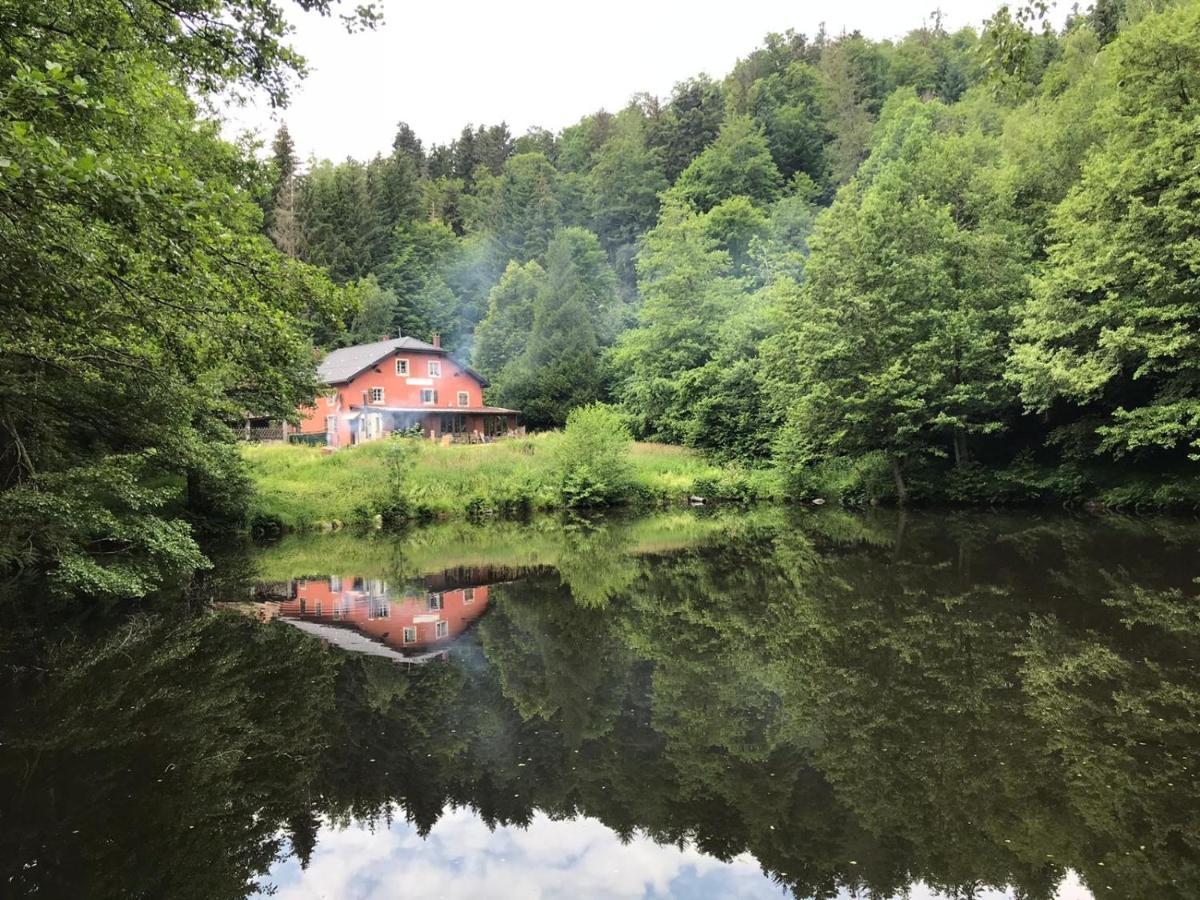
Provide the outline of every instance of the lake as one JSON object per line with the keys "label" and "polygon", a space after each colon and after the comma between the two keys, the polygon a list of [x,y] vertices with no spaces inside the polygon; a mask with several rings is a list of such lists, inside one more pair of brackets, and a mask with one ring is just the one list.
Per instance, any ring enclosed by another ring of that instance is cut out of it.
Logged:
{"label": "lake", "polygon": [[0,646],[0,864],[4,896],[193,898],[590,897],[653,898],[1200,898],[1200,554],[1200,526],[1194,520],[1063,515],[729,508],[598,519],[435,525],[395,537],[339,532],[215,550],[216,567],[181,597],[133,610],[63,606],[40,596],[9,605]]}

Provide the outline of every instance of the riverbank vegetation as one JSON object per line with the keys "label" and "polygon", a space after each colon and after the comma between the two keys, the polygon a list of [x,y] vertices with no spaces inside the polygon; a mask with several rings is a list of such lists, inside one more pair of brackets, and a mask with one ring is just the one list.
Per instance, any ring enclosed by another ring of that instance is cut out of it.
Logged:
{"label": "riverbank vegetation", "polygon": [[255,490],[251,517],[259,527],[302,530],[340,525],[366,526],[458,517],[500,516],[555,509],[578,509],[602,505],[653,506],[685,503],[690,495],[701,494],[710,499],[743,500],[779,498],[772,472],[714,465],[689,448],[650,443],[634,443],[609,429],[609,415],[604,409],[580,408],[566,430],[484,445],[440,445],[417,439],[395,439],[368,443],[329,454],[318,449],[285,445],[247,447],[244,454]]}

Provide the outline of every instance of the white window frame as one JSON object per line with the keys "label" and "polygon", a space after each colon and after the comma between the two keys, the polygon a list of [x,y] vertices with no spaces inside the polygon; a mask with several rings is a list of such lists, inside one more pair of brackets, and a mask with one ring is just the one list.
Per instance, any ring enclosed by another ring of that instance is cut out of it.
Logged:
{"label": "white window frame", "polygon": [[441,639],[449,636],[449,624],[447,620],[440,620],[435,625],[435,639]]}
{"label": "white window frame", "polygon": [[[422,405],[437,405],[437,391],[432,388],[422,388],[420,395]],[[427,394],[429,399],[427,399]]]}
{"label": "white window frame", "polygon": [[417,630],[416,626],[403,626],[402,639],[404,644],[416,643],[417,638]]}
{"label": "white window frame", "polygon": [[441,377],[441,360],[427,360],[427,371],[428,377],[434,378],[437,377]]}
{"label": "white window frame", "polygon": [[397,376],[408,376],[410,371],[410,364],[408,359],[404,358],[397,358],[395,361],[395,371]]}
{"label": "white window frame", "polygon": [[339,416],[335,415],[327,415],[325,418],[325,429],[326,433],[335,432],[339,429],[337,425]]}
{"label": "white window frame", "polygon": [[458,391],[457,394],[458,407],[468,407],[470,404],[469,391]]}
{"label": "white window frame", "polygon": [[429,593],[427,596],[427,607],[428,611],[440,611],[444,609],[444,596],[440,593]]}
{"label": "white window frame", "polygon": [[[372,404],[383,404],[385,401],[385,389],[380,386],[374,386],[369,388],[369,402]],[[378,398],[376,395],[378,392]]]}
{"label": "white window frame", "polygon": [[475,598],[475,587],[469,587],[463,589],[463,604],[468,605],[473,603]]}

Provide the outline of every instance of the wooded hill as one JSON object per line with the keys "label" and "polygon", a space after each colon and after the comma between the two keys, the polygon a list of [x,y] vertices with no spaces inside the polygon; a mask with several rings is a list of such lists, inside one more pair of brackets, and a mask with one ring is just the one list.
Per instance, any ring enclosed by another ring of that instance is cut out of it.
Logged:
{"label": "wooded hill", "polygon": [[638,436],[697,447],[722,458],[775,463],[788,469],[798,494],[984,501],[1099,496],[1114,504],[1196,502],[1194,455],[1200,448],[1200,248],[1196,243],[1200,4],[1101,2],[1054,31],[1036,8],[1001,9],[979,30],[946,31],[937,18],[896,41],[870,41],[859,34],[771,35],[720,81],[702,75],[680,82],[668,99],[639,94],[620,112],[595,112],[555,134],[539,129],[514,138],[505,125],[467,126],[451,144],[427,147],[402,123],[389,153],[367,161],[297,163],[286,129],[275,138],[266,227],[281,248],[360,288],[361,307],[325,345],[437,330],[494,381],[493,401],[524,410],[532,427],[559,426],[571,408],[599,399],[626,410]]}

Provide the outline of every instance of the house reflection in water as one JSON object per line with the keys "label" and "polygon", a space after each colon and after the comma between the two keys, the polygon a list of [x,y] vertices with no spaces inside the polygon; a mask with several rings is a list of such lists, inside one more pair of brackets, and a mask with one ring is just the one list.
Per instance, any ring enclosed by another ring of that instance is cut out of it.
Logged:
{"label": "house reflection in water", "polygon": [[488,607],[489,589],[486,574],[465,570],[426,578],[423,590],[408,584],[403,590],[392,590],[385,580],[346,576],[301,579],[290,582],[274,613],[298,628],[343,649],[413,663],[444,656],[451,641],[469,628]]}

